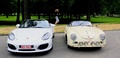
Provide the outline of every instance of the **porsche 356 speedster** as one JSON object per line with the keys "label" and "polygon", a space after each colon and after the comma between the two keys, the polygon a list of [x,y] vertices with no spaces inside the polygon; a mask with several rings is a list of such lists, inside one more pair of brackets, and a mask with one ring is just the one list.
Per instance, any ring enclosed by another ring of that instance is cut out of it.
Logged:
{"label": "porsche 356 speedster", "polygon": [[73,21],[69,23],[65,28],[65,36],[68,47],[74,47],[78,48],[83,47],[96,47],[100,48],[105,46],[106,44],[106,40],[105,33],[100,29],[96,27],[93,27],[91,22],[87,21]]}

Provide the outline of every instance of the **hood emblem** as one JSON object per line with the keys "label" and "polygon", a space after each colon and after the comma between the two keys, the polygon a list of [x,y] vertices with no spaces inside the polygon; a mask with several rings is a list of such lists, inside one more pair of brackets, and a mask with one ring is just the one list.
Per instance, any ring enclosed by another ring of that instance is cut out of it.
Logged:
{"label": "hood emblem", "polygon": [[88,37],[89,39],[89,36]]}
{"label": "hood emblem", "polygon": [[94,33],[90,32],[91,31],[86,31],[87,35],[88,38],[86,39],[92,39],[94,37]]}
{"label": "hood emblem", "polygon": [[29,39],[28,37],[27,39]]}

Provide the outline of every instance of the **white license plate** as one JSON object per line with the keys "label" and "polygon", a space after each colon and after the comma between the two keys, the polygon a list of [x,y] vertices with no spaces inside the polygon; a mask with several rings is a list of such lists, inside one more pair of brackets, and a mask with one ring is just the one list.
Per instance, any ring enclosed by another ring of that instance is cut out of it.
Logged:
{"label": "white license plate", "polygon": [[19,48],[24,49],[31,49],[33,47],[30,45],[21,45],[21,47]]}

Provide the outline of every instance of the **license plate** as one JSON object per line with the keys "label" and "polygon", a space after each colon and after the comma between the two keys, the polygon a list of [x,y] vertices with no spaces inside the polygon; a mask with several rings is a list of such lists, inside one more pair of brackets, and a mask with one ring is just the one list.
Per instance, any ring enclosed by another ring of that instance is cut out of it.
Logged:
{"label": "license plate", "polygon": [[21,45],[20,48],[23,49],[31,49],[32,48],[31,45]]}
{"label": "license plate", "polygon": [[89,45],[94,46],[92,45],[97,46],[98,46],[102,43],[98,42],[79,42],[78,46],[85,46]]}

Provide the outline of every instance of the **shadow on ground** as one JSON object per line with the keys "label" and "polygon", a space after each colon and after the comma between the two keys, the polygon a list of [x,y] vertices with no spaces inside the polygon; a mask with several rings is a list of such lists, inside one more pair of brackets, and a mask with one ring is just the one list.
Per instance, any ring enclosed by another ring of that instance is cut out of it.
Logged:
{"label": "shadow on ground", "polygon": [[95,47],[91,48],[93,47],[85,48],[87,47],[76,48],[70,47],[71,50],[77,51],[90,52],[101,50],[101,48],[99,47]]}
{"label": "shadow on ground", "polygon": [[45,52],[33,53],[10,53],[10,55],[18,57],[18,56],[21,57],[31,57],[38,56],[42,56],[46,55],[50,53],[50,50],[49,52]]}
{"label": "shadow on ground", "polygon": [[0,25],[15,25],[17,24],[13,21],[0,21]]}

